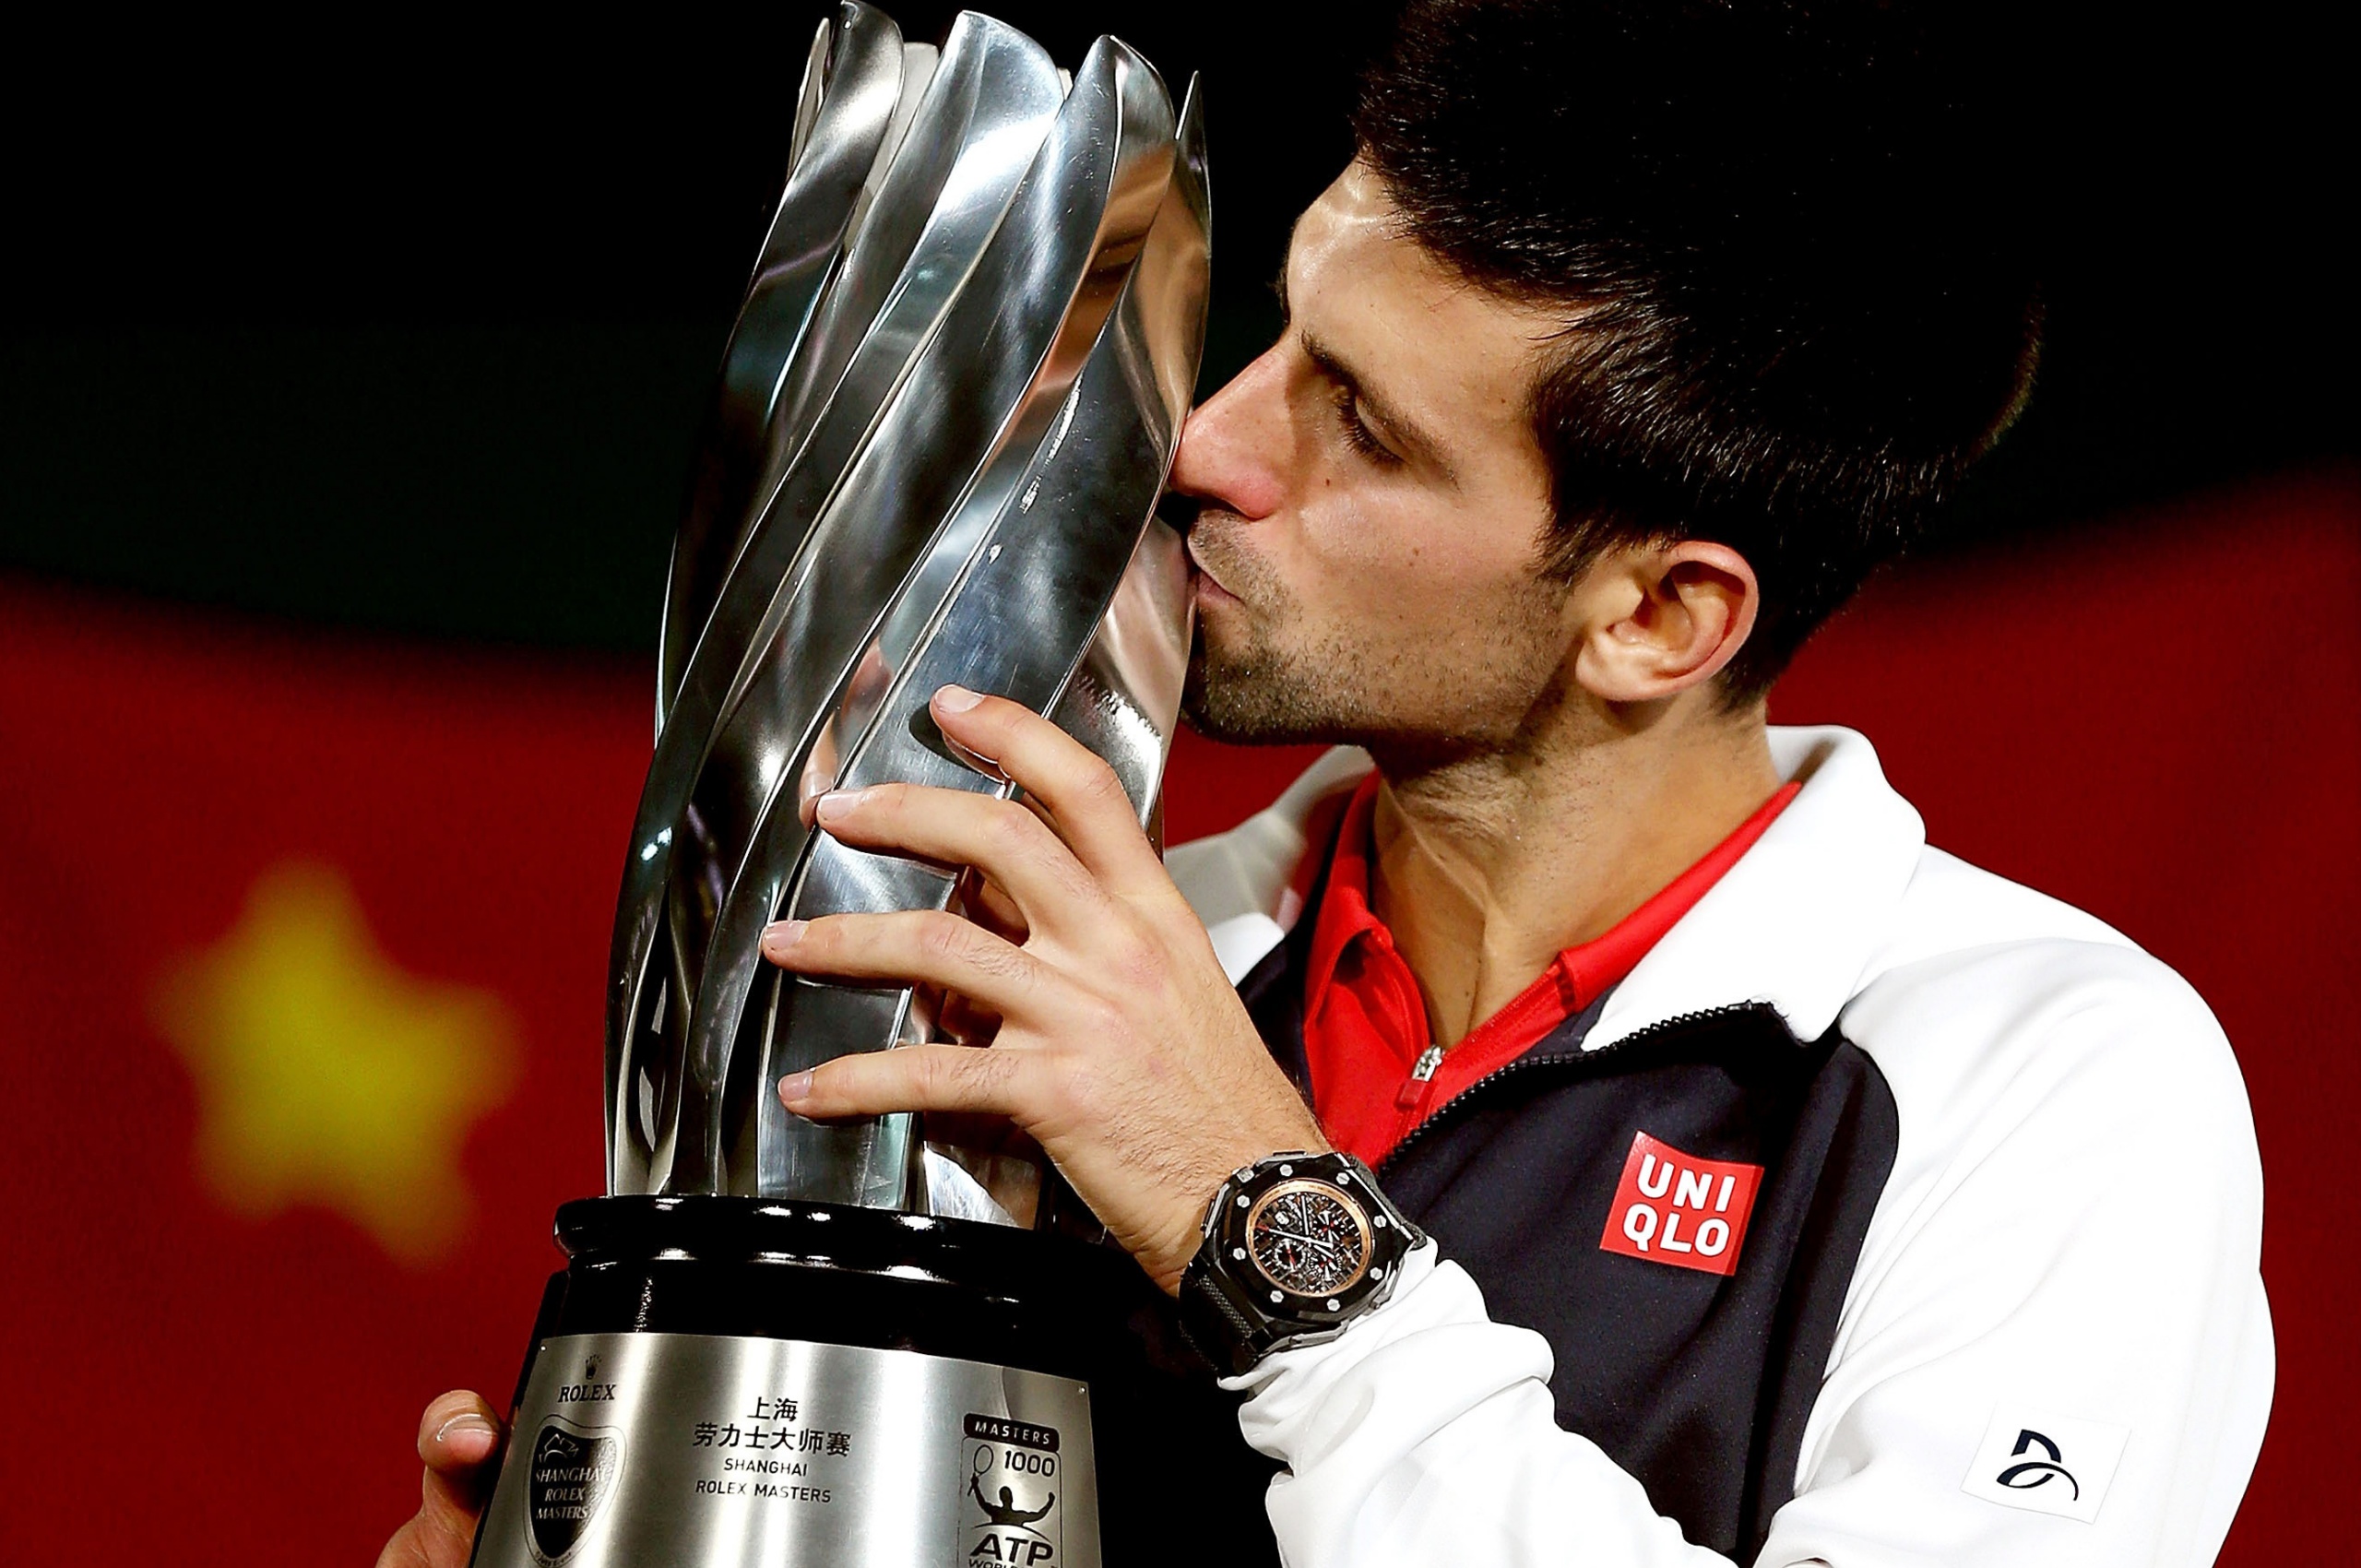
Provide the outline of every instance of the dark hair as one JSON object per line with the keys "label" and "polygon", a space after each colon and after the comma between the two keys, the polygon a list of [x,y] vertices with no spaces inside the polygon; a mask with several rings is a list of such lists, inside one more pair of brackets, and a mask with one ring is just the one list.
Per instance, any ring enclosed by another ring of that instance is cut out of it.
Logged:
{"label": "dark hair", "polygon": [[1569,308],[1569,329],[1530,397],[1536,434],[1551,471],[1557,528],[1550,562],[1571,575],[1609,544],[1706,537],[1743,553],[1763,589],[1757,626],[1723,677],[1733,702],[1764,693],[1798,647],[1880,562],[1896,553],[2023,406],[2038,351],[2040,311],[2009,111],[1967,90],[1977,70],[1908,5],[1673,0],[1408,0],[1389,49],[1366,73],[1353,119],[1361,152],[1389,188],[1415,241],[1481,288]]}

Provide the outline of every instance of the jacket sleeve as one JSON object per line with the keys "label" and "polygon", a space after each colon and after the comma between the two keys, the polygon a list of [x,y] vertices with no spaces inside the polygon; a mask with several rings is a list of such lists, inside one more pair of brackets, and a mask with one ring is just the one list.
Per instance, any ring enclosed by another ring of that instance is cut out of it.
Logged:
{"label": "jacket sleeve", "polygon": [[[2259,1274],[2260,1170],[2241,1082],[2216,1024],[2177,979],[2136,952],[2094,961],[2031,949],[1920,974],[1889,999],[1865,992],[1858,1026],[1891,1041],[1971,1027],[1994,1047],[1894,1057],[1905,1142],[1863,1248],[1787,1503],[1754,1562],[1763,1567],[2198,1568],[2217,1552],[2255,1459],[2270,1402],[2273,1351]],[[1555,1426],[1549,1346],[1535,1333],[1489,1321],[1475,1281],[1429,1251],[1411,1259],[1396,1297],[1332,1343],[1278,1353],[1230,1385],[1250,1392],[1240,1418],[1248,1442],[1288,1467],[1270,1487],[1268,1515],[1290,1568],[1462,1563],[1700,1568],[1730,1561],[1689,1544],[1632,1479],[1587,1440]]]}
{"label": "jacket sleeve", "polygon": [[1283,1561],[1292,1568],[1382,1568],[1394,1564],[1615,1564],[1619,1568],[1727,1568],[1728,1559],[1686,1543],[1677,1524],[1655,1513],[1640,1485],[1589,1442],[1554,1425],[1549,1345],[1536,1333],[1489,1321],[1475,1282],[1429,1245],[1409,1255],[1394,1297],[1330,1344],[1278,1352],[1226,1386],[1251,1393],[1240,1418],[1248,1443],[1288,1467],[1272,1482],[1266,1504]]}

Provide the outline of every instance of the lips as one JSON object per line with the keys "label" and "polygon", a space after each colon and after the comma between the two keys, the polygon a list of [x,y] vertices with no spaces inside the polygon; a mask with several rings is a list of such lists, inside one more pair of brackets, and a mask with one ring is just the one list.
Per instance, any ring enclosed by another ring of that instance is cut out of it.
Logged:
{"label": "lips", "polygon": [[1188,552],[1193,575],[1197,579],[1201,597],[1210,594],[1221,600],[1234,600],[1238,597],[1225,585],[1199,553],[1197,539],[1192,536],[1188,541]]}
{"label": "lips", "polygon": [[1200,603],[1233,600],[1235,597],[1226,589],[1209,574],[1200,568],[1193,571],[1194,585]]}

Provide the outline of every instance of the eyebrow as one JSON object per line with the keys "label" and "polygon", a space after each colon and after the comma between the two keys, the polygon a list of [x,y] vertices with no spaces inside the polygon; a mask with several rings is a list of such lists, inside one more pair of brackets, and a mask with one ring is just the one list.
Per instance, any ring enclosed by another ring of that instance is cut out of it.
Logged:
{"label": "eyebrow", "polygon": [[1382,395],[1372,390],[1364,379],[1329,346],[1305,330],[1298,329],[1299,342],[1308,358],[1327,377],[1353,397],[1385,432],[1436,471],[1448,483],[1455,487],[1459,481],[1440,443]]}

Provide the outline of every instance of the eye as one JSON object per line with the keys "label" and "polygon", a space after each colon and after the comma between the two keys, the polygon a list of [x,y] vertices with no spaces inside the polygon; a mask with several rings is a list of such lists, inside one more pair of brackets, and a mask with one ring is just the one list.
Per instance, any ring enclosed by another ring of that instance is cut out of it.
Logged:
{"label": "eye", "polygon": [[1331,395],[1341,433],[1348,446],[1363,457],[1383,466],[1396,466],[1403,460],[1374,435],[1358,411],[1358,401],[1349,386],[1336,386]]}

